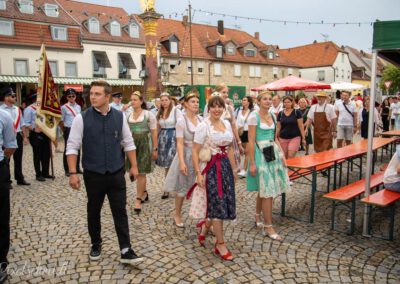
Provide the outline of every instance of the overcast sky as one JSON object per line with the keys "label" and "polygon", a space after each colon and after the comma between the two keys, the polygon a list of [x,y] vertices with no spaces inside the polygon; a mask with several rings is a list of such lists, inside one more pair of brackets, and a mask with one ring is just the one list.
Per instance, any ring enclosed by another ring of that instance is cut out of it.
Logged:
{"label": "overcast sky", "polygon": [[[191,0],[192,8],[207,11],[241,16],[288,21],[341,22],[372,22],[376,20],[400,20],[400,0],[265,0]],[[281,48],[285,48],[312,43],[314,40],[324,41],[322,34],[327,35],[328,39],[339,45],[349,45],[356,48],[369,51],[372,45],[372,25],[322,25],[272,23],[243,19],[239,19],[195,12],[192,22],[205,24],[216,25],[218,20],[224,20],[225,27],[232,28],[238,28],[253,35],[256,31],[260,32],[261,40],[268,44],[278,44]],[[163,14],[166,19],[172,14],[172,19],[180,19],[188,6],[189,0],[156,0],[155,8],[157,12]],[[129,13],[141,13],[139,0],[81,0],[85,2],[122,7]],[[174,13],[178,14],[176,18]]]}

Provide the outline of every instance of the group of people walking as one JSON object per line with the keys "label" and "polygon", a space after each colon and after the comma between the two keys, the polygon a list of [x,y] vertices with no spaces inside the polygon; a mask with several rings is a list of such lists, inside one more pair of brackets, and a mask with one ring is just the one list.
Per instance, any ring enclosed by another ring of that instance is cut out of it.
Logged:
{"label": "group of people walking", "polygon": [[[328,103],[326,92],[316,93],[317,103],[310,107],[303,97],[296,104],[291,96],[281,98],[269,92],[261,92],[256,99],[248,95],[242,99],[242,109],[234,110],[228,97],[228,87],[223,84],[218,86],[206,105],[203,116],[199,116],[199,98],[197,92],[190,92],[184,97],[180,106],[175,105],[174,101],[168,93],[161,93],[157,112],[147,110],[147,104],[141,93],[136,91],[131,94],[129,105],[122,104],[122,93],[112,93],[111,85],[104,81],[94,81],[90,87],[90,107],[82,112],[76,101],[76,92],[72,88],[66,91],[67,103],[62,106],[62,121],[60,125],[65,141],[63,161],[65,173],[72,188],[79,189],[81,185],[78,174],[82,174],[88,198],[87,209],[88,228],[91,241],[89,257],[94,261],[101,259],[102,247],[100,214],[105,197],[109,200],[120,247],[122,263],[135,264],[144,260],[132,250],[129,232],[126,191],[125,173],[128,172],[131,181],[136,181],[136,197],[133,203],[133,212],[141,214],[143,204],[150,200],[146,176],[152,173],[155,165],[165,169],[165,177],[162,199],[168,198],[171,193],[175,199],[174,225],[179,228],[184,228],[182,207],[185,197],[193,196],[188,214],[198,219],[198,242],[205,247],[208,232],[212,231],[215,237],[214,252],[224,260],[230,260],[234,258],[225,241],[222,222],[236,219],[235,183],[238,177],[246,178],[246,190],[256,193],[254,218],[256,226],[271,239],[281,241],[281,237],[273,226],[272,215],[273,199],[290,189],[290,183],[285,160],[294,157],[301,147],[309,153],[309,145],[313,143],[315,152],[329,150],[333,145],[333,138],[337,137],[338,147],[351,143],[353,133],[361,126],[361,136],[366,138],[365,126],[368,122],[369,100],[365,98],[363,110],[358,113],[350,101],[348,92],[343,92],[341,100],[332,105]],[[15,105],[15,95],[11,88],[2,90],[4,103],[0,106],[0,195],[1,223],[0,262],[6,265],[9,242],[9,189],[11,185],[8,160],[14,153],[15,177],[19,185],[29,185],[22,173],[22,148],[29,140],[33,148],[33,160],[37,181],[43,181],[47,178],[54,178],[49,172],[49,162],[51,142],[35,124],[36,110],[35,103],[26,108],[24,114]],[[392,108],[383,103],[381,114],[390,117]],[[374,123],[380,127],[378,114]],[[245,154],[244,164],[240,159]]]}

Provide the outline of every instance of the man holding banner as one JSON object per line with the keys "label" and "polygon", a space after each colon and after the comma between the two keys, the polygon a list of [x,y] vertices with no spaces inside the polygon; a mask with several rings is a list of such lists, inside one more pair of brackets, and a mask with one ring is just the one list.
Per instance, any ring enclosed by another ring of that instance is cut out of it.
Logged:
{"label": "man holding banner", "polygon": [[42,44],[39,71],[39,75],[37,95],[37,102],[29,106],[25,111],[26,119],[26,123],[30,130],[30,141],[33,148],[35,172],[37,181],[44,181],[44,178],[54,178],[53,166],[52,169],[52,175],[49,175],[49,166],[52,153],[50,140],[55,142],[56,138],[57,128],[61,118],[61,109],[56,88],[47,57],[44,44]]}

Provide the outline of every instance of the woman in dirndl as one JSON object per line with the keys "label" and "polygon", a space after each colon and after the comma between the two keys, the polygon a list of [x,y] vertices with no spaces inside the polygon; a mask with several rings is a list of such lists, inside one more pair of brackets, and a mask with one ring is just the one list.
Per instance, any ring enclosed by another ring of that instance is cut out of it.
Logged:
{"label": "woman in dirndl", "polygon": [[[161,93],[160,98],[161,105],[156,117],[158,122],[158,155],[157,160],[155,164],[165,169],[165,175],[167,175],[168,171],[176,153],[177,148],[175,135],[176,133],[176,125],[177,121],[182,115],[180,111],[175,107],[169,94],[167,93]],[[168,198],[169,193],[164,191],[163,195],[160,198],[164,199]]]}
{"label": "woman in dirndl", "polygon": [[[298,102],[299,107],[299,111],[301,112],[303,119],[304,130],[305,128],[306,130],[306,125],[308,113],[310,109],[310,107],[309,107],[306,99],[304,98],[300,98]],[[305,155],[308,155],[309,153],[309,145],[313,145],[312,132],[311,124],[309,128],[311,130],[307,131],[306,140]]]}
{"label": "woman in dirndl", "polygon": [[195,182],[196,180],[196,173],[194,170],[192,160],[192,152],[194,135],[197,125],[202,121],[201,117],[197,115],[199,108],[199,96],[195,93],[189,93],[184,100],[185,113],[177,119],[176,130],[177,152],[172,162],[164,183],[164,192],[172,192],[176,193],[175,198],[175,207],[174,224],[180,228],[184,228],[184,225],[182,221],[182,207],[184,199],[188,191]]}
{"label": "woman in dirndl", "polygon": [[[216,238],[214,252],[224,260],[233,260],[233,256],[228,250],[224,240],[223,229],[223,220],[236,220],[235,182],[237,175],[232,144],[234,138],[231,127],[229,122],[221,118],[225,108],[225,102],[220,96],[213,96],[208,103],[208,118],[198,125],[195,132],[193,148],[193,165],[197,175],[196,181],[201,190],[206,190],[206,219],[200,223],[200,227],[198,239],[201,245],[205,245],[205,237],[210,226],[212,224],[214,234]],[[200,152],[205,145],[210,153],[210,158],[204,168],[200,169]]]}
{"label": "woman in dirndl", "polygon": [[[240,171],[241,158],[240,160],[241,154],[244,154],[244,150],[242,146],[242,142],[238,133],[238,129],[236,124],[236,120],[234,114],[234,109],[229,98],[229,89],[226,84],[222,83],[215,87],[215,91],[212,96],[216,95],[221,97],[224,101],[225,105],[225,109],[222,115],[222,119],[229,121],[234,136],[233,145],[235,161],[236,166],[235,171]],[[208,114],[208,103],[205,108],[203,117],[207,118]]]}
{"label": "woman in dirndl", "polygon": [[[249,118],[249,131],[248,135],[249,139],[248,147],[249,155],[249,164],[247,176],[247,191],[254,192],[258,192],[256,204],[256,223],[257,227],[261,227],[263,234],[274,240],[282,240],[281,236],[277,234],[273,227],[272,220],[272,214],[273,198],[277,197],[290,188],[290,184],[284,155],[276,134],[276,126],[277,122],[274,114],[269,111],[272,103],[272,95],[268,92],[262,92],[257,99],[259,103],[260,110],[258,112],[254,111]],[[272,146],[273,155],[268,155],[264,155],[263,151],[268,153]],[[260,211],[262,211],[264,222],[261,221]]]}
{"label": "woman in dirndl", "polygon": [[157,146],[157,122],[154,114],[146,109],[146,102],[138,90],[131,94],[131,101],[132,111],[127,118],[128,122],[136,147],[136,156],[139,174],[137,180],[137,193],[134,208],[134,210],[138,215],[141,211],[141,204],[149,200],[149,198],[146,187],[147,180],[145,176],[153,171],[153,160],[157,160],[157,155],[158,151]]}

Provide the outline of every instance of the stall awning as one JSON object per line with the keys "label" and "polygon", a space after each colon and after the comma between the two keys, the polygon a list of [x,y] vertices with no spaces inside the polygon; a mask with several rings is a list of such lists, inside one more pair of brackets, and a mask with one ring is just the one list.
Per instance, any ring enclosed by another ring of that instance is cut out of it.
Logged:
{"label": "stall awning", "polygon": [[112,67],[107,55],[108,54],[104,51],[93,51],[93,56],[94,56],[99,67],[110,68]]}
{"label": "stall awning", "polygon": [[373,44],[373,49],[378,50],[379,56],[400,67],[400,21],[378,21],[374,23]]}
{"label": "stall awning", "polygon": [[118,56],[119,54],[121,60],[126,68],[132,69],[136,69],[136,66],[134,62],[130,53],[118,53]]}
{"label": "stall awning", "polygon": [[[38,76],[24,76],[4,75],[0,75],[0,83],[38,83]],[[56,84],[61,84],[86,85],[90,85],[92,81],[97,81],[102,79],[96,78],[85,78],[63,77],[55,77],[54,79]],[[122,86],[141,85],[141,79],[104,79],[112,86]]]}

